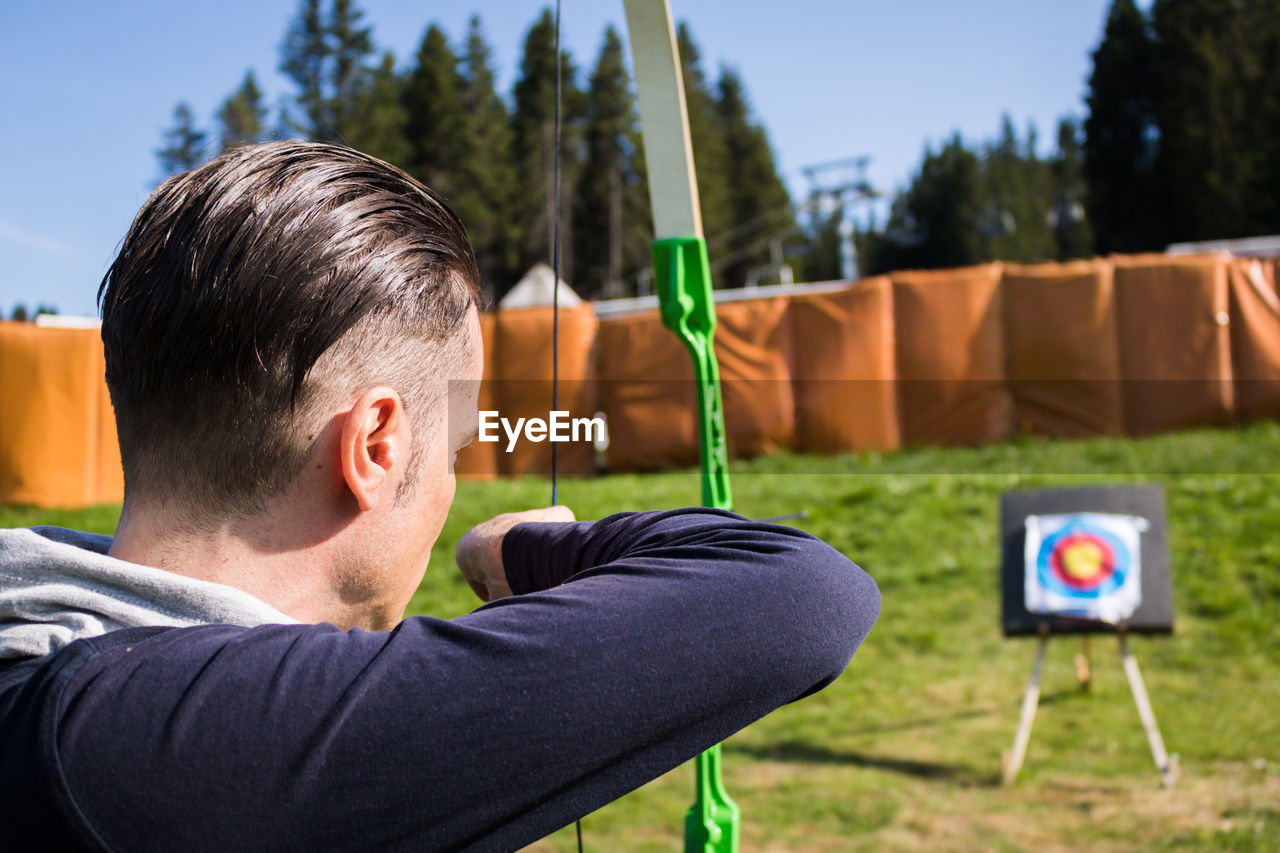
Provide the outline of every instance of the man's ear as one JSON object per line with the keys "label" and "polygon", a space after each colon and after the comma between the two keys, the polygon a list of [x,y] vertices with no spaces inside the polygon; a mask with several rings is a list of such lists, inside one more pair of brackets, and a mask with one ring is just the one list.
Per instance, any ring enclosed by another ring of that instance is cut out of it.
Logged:
{"label": "man's ear", "polygon": [[393,495],[405,473],[404,468],[409,457],[411,436],[403,401],[394,389],[382,386],[365,391],[343,418],[339,451],[342,476],[362,512],[373,509],[382,501]]}

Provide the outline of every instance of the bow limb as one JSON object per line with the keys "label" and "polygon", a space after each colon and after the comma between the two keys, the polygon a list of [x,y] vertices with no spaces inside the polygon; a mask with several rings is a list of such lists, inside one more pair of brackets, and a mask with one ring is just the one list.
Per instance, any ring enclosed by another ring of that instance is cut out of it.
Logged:
{"label": "bow limb", "polygon": [[718,364],[713,346],[716,318],[706,246],[703,234],[683,83],[674,30],[667,0],[624,0],[633,55],[649,186],[655,229],[653,255],[663,323],[678,336],[692,355],[698,394],[698,412],[703,480],[703,505],[731,510],[726,441]]}
{"label": "bow limb", "polygon": [[[653,256],[663,324],[678,336],[692,356],[697,391],[703,506],[732,509],[722,398],[714,341],[716,317],[706,245],[703,235],[684,88],[674,29],[667,0],[624,0],[635,72],[655,232]],[[723,787],[719,744],[697,757],[696,800],[685,817],[685,853],[738,853],[740,811]]]}

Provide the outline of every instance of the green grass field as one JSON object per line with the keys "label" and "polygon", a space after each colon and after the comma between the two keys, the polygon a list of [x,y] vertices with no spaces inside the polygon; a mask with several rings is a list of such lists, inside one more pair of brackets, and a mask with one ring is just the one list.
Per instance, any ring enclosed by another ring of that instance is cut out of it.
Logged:
{"label": "green grass field", "polygon": [[[947,851],[1280,850],[1280,426],[1261,424],[1225,431],[1197,431],[1137,441],[1104,439],[1065,443],[1030,441],[983,448],[824,458],[781,455],[736,465],[733,483],[738,511],[755,517],[804,510],[810,515],[798,524],[835,545],[876,577],[883,594],[882,618],[844,676],[825,691],[779,711],[731,738],[725,745],[725,784],[743,811],[743,851],[943,850]],[[1182,779],[1173,790],[1161,789],[1112,640],[1093,638],[1093,691],[1080,691],[1072,662],[1082,643],[1066,638],[1051,642],[1031,748],[1016,788],[999,786],[999,756],[1011,743],[1035,641],[1002,639],[999,629],[997,499],[1007,489],[1148,481],[1166,488],[1178,625],[1173,637],[1132,640],[1166,744],[1181,759]],[[549,488],[544,480],[461,482],[454,508],[410,611],[452,617],[476,605],[452,566],[453,543],[469,526],[498,512],[546,504]],[[669,851],[680,847],[684,812],[692,796],[692,769],[684,766],[583,820],[589,851]],[[697,501],[697,475],[682,473],[561,481],[560,497],[584,519],[628,509],[673,507]],[[118,507],[75,512],[0,508],[0,525],[58,524],[111,532]],[[540,852],[577,849],[570,828],[532,847]]]}

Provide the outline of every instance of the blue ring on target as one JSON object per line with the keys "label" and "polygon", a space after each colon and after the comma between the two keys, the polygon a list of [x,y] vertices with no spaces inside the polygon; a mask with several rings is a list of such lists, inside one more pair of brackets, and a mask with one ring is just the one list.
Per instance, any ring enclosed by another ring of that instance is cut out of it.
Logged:
{"label": "blue ring on target", "polygon": [[[1131,562],[1129,550],[1121,539],[1109,530],[1088,521],[1077,520],[1068,522],[1061,528],[1043,539],[1037,552],[1036,565],[1037,576],[1043,588],[1056,594],[1071,598],[1084,599],[1097,599],[1112,594],[1123,586],[1130,570]],[[1073,586],[1063,582],[1052,569],[1053,553],[1063,541],[1076,536],[1086,536],[1098,540],[1112,551],[1113,570],[1096,585],[1091,587]]]}

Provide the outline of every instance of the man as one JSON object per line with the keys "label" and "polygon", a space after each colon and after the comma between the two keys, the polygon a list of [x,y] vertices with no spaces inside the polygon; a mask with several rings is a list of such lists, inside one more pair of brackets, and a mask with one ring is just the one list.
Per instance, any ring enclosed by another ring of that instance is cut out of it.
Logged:
{"label": "man", "polygon": [[452,459],[474,434],[482,355],[475,301],[477,270],[463,227],[441,198],[391,166],[349,150],[314,143],[286,142],[238,148],[157,188],[139,213],[100,290],[107,369],[125,473],[125,503],[114,539],[49,528],[0,533],[0,825],[7,850],[510,850],[533,841],[669,769],[785,702],[819,689],[839,675],[875,619],[880,604],[874,584],[844,557],[808,535],[707,510],[621,514],[590,524],[559,508],[501,516],[468,532],[457,549],[460,569],[487,606],[452,621],[403,616],[454,495]]}

